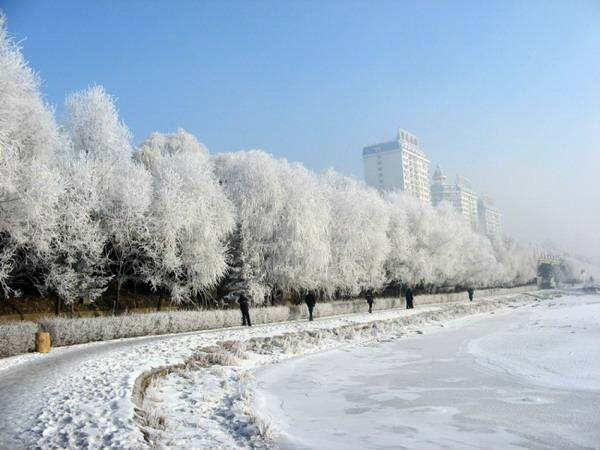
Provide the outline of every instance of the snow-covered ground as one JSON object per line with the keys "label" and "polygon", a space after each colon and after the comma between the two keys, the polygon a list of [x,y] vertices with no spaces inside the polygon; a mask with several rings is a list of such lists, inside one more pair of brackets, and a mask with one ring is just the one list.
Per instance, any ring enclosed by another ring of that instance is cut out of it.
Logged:
{"label": "snow-covered ground", "polygon": [[[266,337],[255,336],[251,341],[236,344],[232,352],[217,348],[204,350],[214,356],[225,356],[227,360],[223,365],[206,365],[207,353],[200,352],[189,360],[189,364],[158,378],[149,385],[142,408],[151,419],[145,422],[151,426],[145,428],[148,439],[154,445],[161,448],[212,448],[229,449],[270,447],[274,429],[279,423],[263,408],[262,401],[254,399],[256,390],[252,370],[303,354],[315,353],[334,348],[350,348],[376,342],[387,341],[409,334],[418,334],[426,326],[433,323],[436,329],[444,325],[440,322],[475,313],[495,311],[508,307],[517,308],[540,303],[529,295],[508,295],[473,303],[467,302],[441,305],[409,311],[404,310],[373,315],[364,314],[355,316],[361,323],[322,323],[302,324],[297,328],[288,330],[284,335],[271,333]],[[195,359],[202,364],[194,364]]]}
{"label": "snow-covered ground", "polygon": [[276,448],[292,450],[309,449],[421,449],[442,448],[471,449],[600,449],[600,296],[570,296],[493,313],[479,314],[444,323],[445,327],[428,326],[420,329],[424,334],[387,342],[342,348],[290,360],[261,369],[256,374],[258,388],[255,401],[265,420],[270,420]]}
{"label": "snow-covered ground", "polygon": [[[373,314],[353,314],[322,319],[312,322],[289,322],[246,328],[242,327],[165,336],[155,336],[81,345],[53,350],[49,355],[25,355],[4,359],[0,367],[0,448],[146,448],[153,446],[168,448],[222,448],[259,447],[270,444],[263,438],[271,435],[271,419],[255,406],[250,369],[305,353],[338,347],[349,342],[358,343],[398,337],[433,320],[444,320],[482,310],[539,303],[530,295],[508,295],[473,302],[422,306],[410,311],[398,310],[377,311]],[[141,405],[143,419],[136,419],[133,390],[140,375],[164,366],[177,367],[175,371],[150,383]],[[221,362],[238,364],[204,367],[202,363],[221,356]]]}
{"label": "snow-covered ground", "polygon": [[247,328],[243,327],[161,336],[144,337],[78,345],[53,349],[49,354],[26,354],[0,360],[0,449],[31,448],[147,448],[148,444],[135,419],[135,406],[132,396],[137,378],[143,373],[159,367],[181,364],[200,349],[224,341],[245,341],[258,336],[278,335],[303,329],[335,328],[346,324],[385,319],[440,310],[440,305],[419,307],[412,312],[401,310],[379,311],[372,315],[356,314],[320,319],[314,322],[288,322]]}

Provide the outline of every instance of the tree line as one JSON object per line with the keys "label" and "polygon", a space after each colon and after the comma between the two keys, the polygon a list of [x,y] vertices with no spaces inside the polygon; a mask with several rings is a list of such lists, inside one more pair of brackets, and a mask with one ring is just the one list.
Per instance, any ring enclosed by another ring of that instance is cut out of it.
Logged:
{"label": "tree line", "polygon": [[398,192],[381,194],[357,180],[331,170],[318,175],[301,165],[254,150],[213,155],[191,134],[181,129],[169,134],[154,133],[136,147],[129,130],[119,117],[114,99],[99,85],[68,95],[60,118],[41,98],[38,79],[7,32],[3,16],[0,20],[0,289],[4,297],[17,296],[23,286],[33,286],[42,293],[52,293],[68,304],[84,298],[94,301],[113,283],[118,298],[122,286],[129,282],[143,283],[176,303],[193,300],[200,294],[221,285],[229,291],[244,289],[259,304],[274,290],[288,291],[321,290],[327,294],[350,295],[395,284],[494,286],[524,283],[536,276],[536,261],[533,248],[506,237],[489,237],[476,233],[450,205],[435,207]]}

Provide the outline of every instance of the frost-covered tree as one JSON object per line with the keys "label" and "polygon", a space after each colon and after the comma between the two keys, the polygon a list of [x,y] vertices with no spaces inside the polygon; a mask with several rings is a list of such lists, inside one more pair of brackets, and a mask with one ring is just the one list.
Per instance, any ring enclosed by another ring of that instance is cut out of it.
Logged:
{"label": "frost-covered tree", "polygon": [[330,214],[328,202],[315,175],[299,164],[291,164],[284,160],[277,160],[263,151],[243,151],[215,156],[216,173],[228,196],[235,205],[237,230],[232,241],[233,251],[235,255],[233,279],[229,290],[244,289],[249,291],[255,302],[262,303],[267,293],[274,289],[299,290],[323,287],[330,256],[328,230]]}
{"label": "frost-covered tree", "polygon": [[91,300],[97,299],[105,290],[110,277],[106,271],[107,261],[104,250],[106,236],[97,217],[100,206],[94,164],[86,158],[78,158],[70,148],[70,144],[66,144],[64,152],[59,155],[56,162],[64,181],[64,189],[55,208],[57,218],[56,232],[52,240],[52,257],[48,264],[48,273],[45,286],[57,294],[59,298],[67,304],[73,303],[85,297]]}
{"label": "frost-covered tree", "polygon": [[494,272],[495,278],[492,283],[499,285],[516,284],[522,284],[530,281],[536,277],[537,261],[533,247],[521,244],[515,240],[504,236],[496,236],[491,238],[491,242],[497,263],[496,269]]}
{"label": "frost-covered tree", "polygon": [[600,266],[593,261],[580,255],[565,253],[562,256],[561,281],[567,282],[584,281],[589,281],[589,278],[596,279],[600,278]]}
{"label": "frost-covered tree", "polygon": [[461,285],[480,286],[487,285],[493,279],[497,263],[491,244],[487,238],[473,231],[468,223],[447,203],[435,208],[405,194],[396,192],[386,195],[390,210],[390,226],[388,232],[392,248],[390,255],[386,262],[386,270],[391,281],[413,284],[422,283],[428,285],[446,286]]}
{"label": "frost-covered tree", "polygon": [[19,48],[7,34],[4,16],[0,14],[0,287],[6,297],[18,293],[15,283],[24,277],[29,277],[29,284],[43,285],[43,281],[36,276],[36,268],[43,266],[49,257],[51,240],[55,230],[55,208],[62,189],[59,174],[49,166],[54,153],[60,142],[60,138],[52,112],[43,102],[38,91],[39,85],[38,79],[28,66]]}
{"label": "frost-covered tree", "polygon": [[428,282],[439,286],[450,285],[470,286],[474,287],[491,285],[497,268],[497,263],[492,246],[488,238],[472,230],[471,224],[448,203],[444,203],[434,210],[437,217],[434,223],[429,245],[433,263],[433,278]]}
{"label": "frost-covered tree", "polygon": [[341,175],[329,169],[321,178],[331,211],[329,228],[330,256],[326,287],[330,291],[336,290],[345,294],[356,295],[362,290],[373,288],[378,289],[382,287],[385,281],[384,263],[390,250],[390,245],[387,234],[389,222],[389,208],[377,191],[352,178]]}
{"label": "frost-covered tree", "polygon": [[398,282],[413,283],[416,281],[413,264],[416,252],[416,237],[411,231],[409,217],[409,204],[414,200],[406,198],[406,195],[400,192],[391,192],[386,194],[385,199],[388,204],[389,224],[387,231],[390,248],[385,265],[386,275],[389,282]]}
{"label": "frost-covered tree", "polygon": [[175,302],[190,300],[200,292],[217,284],[227,269],[227,248],[226,237],[231,233],[234,223],[233,206],[224,193],[215,176],[213,167],[207,151],[192,135],[180,129],[174,134],[153,133],[140,147],[135,159],[143,162],[152,175],[153,196],[148,221],[150,239],[146,248],[146,259],[141,269],[143,276],[155,289],[167,291]]}
{"label": "frost-covered tree", "polygon": [[279,160],[280,175],[287,201],[284,206],[283,213],[276,234],[281,237],[274,250],[273,257],[266,260],[266,269],[270,274],[269,284],[280,288],[297,290],[323,288],[330,256],[330,251],[327,225],[330,221],[330,211],[328,203],[315,174],[299,163],[290,163],[285,160]]}
{"label": "frost-covered tree", "polygon": [[94,198],[96,204],[88,206],[97,231],[91,239],[104,246],[104,255],[95,251],[99,264],[106,264],[106,270],[115,280],[115,296],[113,309],[118,308],[122,283],[136,276],[145,254],[145,246],[148,241],[147,215],[151,200],[151,176],[140,163],[132,160],[133,149],[131,143],[131,134],[125,124],[120,121],[114,100],[100,85],[69,95],[66,101],[65,126],[72,143],[73,158],[81,163],[74,167],[87,170],[87,174],[77,175],[75,171],[72,176],[91,177],[89,189],[94,191],[93,196],[89,193],[84,194],[86,198]]}
{"label": "frost-covered tree", "polygon": [[172,157],[184,151],[199,155],[205,158],[209,153],[208,149],[191,134],[180,128],[174,133],[167,134],[155,132],[148,137],[145,142],[141,144],[139,150],[135,155],[135,159],[143,163],[146,168],[152,169],[156,163],[166,157]]}
{"label": "frost-covered tree", "polygon": [[390,209],[390,226],[388,232],[391,248],[386,264],[386,270],[390,282],[413,284],[433,279],[433,263],[428,241],[428,227],[435,218],[434,211],[415,198],[400,192],[392,192],[385,195]]}
{"label": "frost-covered tree", "polygon": [[468,228],[467,224],[457,218],[457,214],[451,205],[444,204],[435,209],[428,205],[423,205],[422,210],[421,223],[417,224],[417,233],[418,249],[429,261],[429,270],[423,280],[426,284],[446,286],[456,284],[459,280],[463,252],[469,250],[461,248],[459,244],[465,241]]}
{"label": "frost-covered tree", "polygon": [[491,243],[487,237],[473,230],[470,223],[450,205],[447,204],[437,210],[439,214],[448,215],[446,224],[453,233],[454,254],[455,262],[453,266],[454,270],[447,282],[451,284],[474,287],[491,286],[497,267],[497,263]]}

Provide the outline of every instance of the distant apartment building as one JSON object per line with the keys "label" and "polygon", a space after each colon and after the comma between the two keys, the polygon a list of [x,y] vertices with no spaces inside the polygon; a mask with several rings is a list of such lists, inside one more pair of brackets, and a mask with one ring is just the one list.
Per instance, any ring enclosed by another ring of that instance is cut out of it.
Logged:
{"label": "distant apartment building", "polygon": [[478,195],[473,189],[469,180],[458,175],[454,184],[446,183],[446,178],[439,166],[435,170],[431,187],[431,195],[433,207],[445,201],[453,204],[457,211],[464,216],[465,220],[470,224],[474,230],[478,230],[480,222],[478,204]]}
{"label": "distant apartment building", "polygon": [[429,175],[429,161],[422,149],[418,138],[404,130],[400,129],[395,140],[364,147],[363,152],[364,173],[367,184],[381,191],[389,191],[400,190],[408,193],[426,202],[431,202],[431,195]]}
{"label": "distant apartment building", "polygon": [[494,203],[492,199],[488,197],[483,197],[478,200],[479,228],[481,232],[489,236],[498,236],[502,234],[502,215],[498,208],[494,206]]}

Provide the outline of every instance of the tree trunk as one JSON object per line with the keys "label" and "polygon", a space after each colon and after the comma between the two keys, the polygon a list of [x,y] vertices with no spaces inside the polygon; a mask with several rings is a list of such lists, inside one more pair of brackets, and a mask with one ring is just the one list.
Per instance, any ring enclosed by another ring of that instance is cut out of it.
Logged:
{"label": "tree trunk", "polygon": [[277,286],[276,285],[272,287],[271,292],[271,306],[275,306],[280,300],[277,295],[279,290]]}
{"label": "tree trunk", "polygon": [[58,316],[60,315],[61,307],[61,300],[60,296],[57,296],[55,304],[55,312],[56,316]]}
{"label": "tree trunk", "polygon": [[7,299],[9,304],[13,310],[14,310],[19,314],[20,320],[25,320],[24,315],[20,310],[11,300],[12,299]]}
{"label": "tree trunk", "polygon": [[161,287],[159,290],[159,296],[157,308],[157,311],[161,311],[162,304],[163,300],[163,291]]}
{"label": "tree trunk", "polygon": [[122,282],[121,277],[118,277],[116,283],[116,291],[113,306],[113,315],[115,315],[117,310],[120,308],[120,296],[121,286]]}

